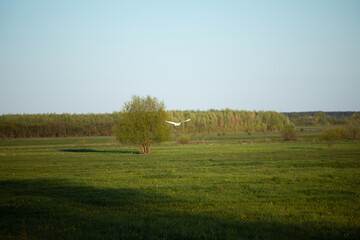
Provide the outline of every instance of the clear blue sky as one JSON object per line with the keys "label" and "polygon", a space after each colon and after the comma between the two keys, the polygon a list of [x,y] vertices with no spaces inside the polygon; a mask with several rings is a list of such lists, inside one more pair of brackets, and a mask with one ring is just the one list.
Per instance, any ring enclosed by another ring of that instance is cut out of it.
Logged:
{"label": "clear blue sky", "polygon": [[24,1],[0,0],[0,114],[15,113],[108,113],[121,110],[124,102],[129,101],[132,95],[157,97],[170,110],[197,110],[220,109],[294,111],[360,111],[360,0],[244,0],[198,1],[194,0],[134,1],[94,1],[40,0]]}

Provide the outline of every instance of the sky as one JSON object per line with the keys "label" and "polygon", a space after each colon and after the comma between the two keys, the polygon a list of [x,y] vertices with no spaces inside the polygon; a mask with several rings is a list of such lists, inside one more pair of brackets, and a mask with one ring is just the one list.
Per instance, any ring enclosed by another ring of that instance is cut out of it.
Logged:
{"label": "sky", "polygon": [[133,95],[144,97],[149,95],[163,102],[168,110],[196,110],[223,109],[288,112],[309,111],[360,111],[360,0],[235,0],[207,1],[188,0],[138,1],[46,0],[0,0],[0,114],[47,113],[110,113],[121,110],[125,102],[130,101]]}

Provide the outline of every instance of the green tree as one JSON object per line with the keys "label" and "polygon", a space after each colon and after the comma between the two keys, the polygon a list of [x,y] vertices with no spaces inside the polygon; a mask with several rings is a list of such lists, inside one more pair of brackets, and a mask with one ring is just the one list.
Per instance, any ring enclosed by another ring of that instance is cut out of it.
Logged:
{"label": "green tree", "polygon": [[133,96],[131,101],[125,103],[122,111],[119,115],[119,121],[116,130],[117,139],[121,143],[126,144],[137,145],[141,154],[147,154],[150,152],[150,148],[152,144],[167,140],[171,135],[170,127],[165,122],[167,115],[165,108],[164,103],[160,102],[155,98],[148,96],[145,99],[137,96]]}
{"label": "green tree", "polygon": [[294,141],[298,140],[298,135],[296,131],[296,129],[295,127],[291,125],[288,125],[284,127],[281,131],[282,140],[287,141]]}
{"label": "green tree", "polygon": [[353,124],[360,124],[360,114],[358,113],[354,113],[350,119],[351,120]]}
{"label": "green tree", "polygon": [[323,141],[324,142],[331,148],[333,148],[333,146],[334,142],[341,139],[344,131],[340,128],[329,128],[331,129],[326,129],[321,132],[319,136],[319,140]]}

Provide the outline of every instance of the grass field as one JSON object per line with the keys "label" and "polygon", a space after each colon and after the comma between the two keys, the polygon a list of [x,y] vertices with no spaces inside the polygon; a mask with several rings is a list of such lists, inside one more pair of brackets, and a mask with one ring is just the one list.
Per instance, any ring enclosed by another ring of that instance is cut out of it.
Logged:
{"label": "grass field", "polygon": [[360,239],[360,141],[338,141],[332,149],[315,140],[319,130],[301,132],[299,142],[282,142],[278,132],[266,133],[208,134],[192,136],[192,145],[177,145],[174,140],[153,147],[150,155],[139,155],[136,148],[117,144],[112,137],[35,139],[0,141],[0,239]]}

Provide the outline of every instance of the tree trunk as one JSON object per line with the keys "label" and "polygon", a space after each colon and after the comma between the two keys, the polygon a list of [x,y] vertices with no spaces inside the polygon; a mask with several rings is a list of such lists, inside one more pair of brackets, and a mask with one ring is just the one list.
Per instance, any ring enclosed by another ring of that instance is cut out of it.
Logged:
{"label": "tree trunk", "polygon": [[142,144],[139,148],[140,154],[149,154],[150,152],[150,144]]}

